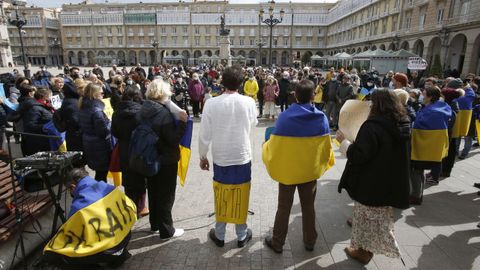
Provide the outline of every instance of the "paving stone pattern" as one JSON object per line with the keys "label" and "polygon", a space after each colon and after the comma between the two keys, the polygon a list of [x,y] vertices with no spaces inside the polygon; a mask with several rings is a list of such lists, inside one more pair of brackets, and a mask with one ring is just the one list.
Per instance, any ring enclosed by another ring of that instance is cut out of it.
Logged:
{"label": "paving stone pattern", "polygon": [[336,150],[336,165],[320,179],[315,203],[316,211],[318,238],[313,252],[306,251],[303,246],[301,210],[297,194],[292,208],[288,235],[283,254],[276,254],[263,245],[263,237],[271,232],[277,204],[277,183],[271,180],[266,171],[261,160],[261,145],[263,141],[265,128],[272,122],[262,122],[254,130],[252,138],[254,152],[252,186],[250,202],[250,208],[255,214],[248,217],[248,225],[253,231],[253,240],[243,249],[237,249],[234,226],[228,225],[225,247],[219,249],[209,240],[207,235],[214,222],[214,217],[208,217],[213,210],[212,172],[201,171],[198,166],[197,139],[199,123],[194,124],[194,135],[192,145],[192,157],[186,187],[178,186],[173,213],[176,227],[186,229],[185,236],[162,243],[158,236],[150,233],[148,218],[141,219],[135,226],[129,249],[133,256],[120,269],[228,269],[232,270],[241,269],[446,269],[480,269],[480,229],[476,228],[479,212],[477,190],[472,186],[475,181],[480,181],[480,158],[478,149],[474,149],[468,159],[457,162],[451,177],[440,182],[440,185],[428,188],[425,192],[424,204],[404,211],[396,211],[395,231],[406,267],[397,259],[391,259],[378,254],[366,267],[346,257],[343,248],[349,244],[350,230],[345,221],[351,214],[353,204],[346,193],[339,194],[336,189],[346,161]]}

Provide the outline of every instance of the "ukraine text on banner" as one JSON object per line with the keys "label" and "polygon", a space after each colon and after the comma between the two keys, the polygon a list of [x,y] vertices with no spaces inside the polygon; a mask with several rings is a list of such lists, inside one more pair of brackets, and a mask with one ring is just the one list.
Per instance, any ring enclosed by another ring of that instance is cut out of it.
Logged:
{"label": "ukraine text on banner", "polygon": [[432,104],[427,106],[418,112],[418,113],[413,126],[411,144],[412,148],[411,153],[411,159],[418,161],[428,161],[439,162],[448,155],[449,140],[448,133],[448,122],[452,116],[452,111],[449,105],[442,101],[437,101]]}
{"label": "ukraine text on banner", "polygon": [[330,168],[335,164],[335,160],[331,143],[330,133],[328,121],[324,114],[310,105],[304,105],[294,104],[281,114],[278,120],[270,138],[263,146],[262,158],[269,174],[273,179],[283,184],[288,185],[300,184],[312,181],[318,179]]}
{"label": "ukraine text on banner", "polygon": [[[101,181],[93,184],[91,188],[87,190],[87,196],[83,196],[83,200],[74,201],[72,204],[72,209],[69,217],[56,234],[48,243],[44,249],[45,254],[50,252],[63,255],[69,257],[79,258],[97,254],[117,246],[129,235],[132,228],[137,219],[135,204],[118,189]],[[95,181],[92,178],[87,181]]]}
{"label": "ukraine text on banner", "polygon": [[213,165],[214,176],[213,180],[216,221],[221,222],[237,224],[245,224],[246,222],[248,211],[250,190],[251,186],[251,162],[241,165],[223,166]]}
{"label": "ukraine text on banner", "polygon": [[246,222],[248,212],[249,198],[251,183],[249,182],[241,184],[236,184],[228,185],[213,181],[215,204],[216,221],[221,222],[237,224],[245,224]]}
{"label": "ukraine text on banner", "polygon": [[49,138],[50,149],[51,151],[66,152],[67,148],[65,138],[65,132],[59,132],[56,128],[53,122],[54,121],[48,121],[43,127],[43,131],[47,134],[45,135],[55,136],[59,138]]}
{"label": "ukraine text on banner", "polygon": [[180,158],[178,164],[178,169],[177,174],[179,178],[181,186],[184,186],[189,165],[191,153],[191,144],[193,129],[193,122],[191,118],[189,118],[187,122],[187,126],[183,137],[180,142],[179,146],[180,150]]}
{"label": "ukraine text on banner", "polygon": [[456,100],[459,108],[459,112],[457,113],[454,126],[452,132],[452,138],[457,138],[467,136],[471,121],[472,113],[472,104],[475,99],[475,94],[472,88],[465,88],[465,95],[457,99]]}

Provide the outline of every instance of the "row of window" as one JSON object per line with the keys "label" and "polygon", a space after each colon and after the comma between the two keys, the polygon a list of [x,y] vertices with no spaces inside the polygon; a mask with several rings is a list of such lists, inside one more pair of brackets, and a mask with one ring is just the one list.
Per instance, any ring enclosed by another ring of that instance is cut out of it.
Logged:
{"label": "row of window", "polygon": [[[220,23],[220,17],[224,13],[187,13],[181,12],[179,13],[146,13],[130,14],[131,13],[122,14],[61,14],[60,19],[63,25],[90,25],[94,24],[98,25],[113,24],[201,24],[207,24],[216,25]],[[258,12],[246,14],[236,12],[226,13],[226,25],[257,25],[259,22]],[[327,14],[293,14],[293,25],[323,25],[327,23]],[[284,14],[283,23],[290,25],[292,24],[292,14]],[[279,13],[275,13],[275,17],[279,18]]]}
{"label": "row of window", "polygon": [[[96,29],[97,36],[110,35],[115,35],[120,36],[124,34],[123,26],[99,28]],[[160,34],[164,35],[167,34],[180,34],[189,35],[189,27],[185,26],[179,27],[172,26],[174,27],[160,27]],[[294,28],[292,32],[296,35],[302,35],[313,36],[315,32],[322,36],[326,32],[324,28],[320,28],[316,29],[312,28]],[[128,28],[128,35],[132,36],[136,35],[140,36],[145,35],[155,35],[155,27],[146,28],[140,27],[135,29],[131,28]],[[243,36],[247,35],[251,36],[255,36],[259,33],[257,27],[248,29],[242,28],[232,28],[230,32],[231,35],[238,35]],[[194,26],[194,35],[210,35],[212,34],[217,35],[219,32],[219,27],[208,27],[202,28],[198,26]],[[273,29],[273,35],[277,36],[281,35],[286,36],[290,36],[291,32],[291,27],[281,27],[279,26]],[[269,35],[269,29],[266,27],[262,27],[261,35],[265,36]],[[87,36],[91,36],[92,32],[91,28],[85,28],[83,33]],[[64,30],[67,37],[71,37],[75,34]],[[82,34],[77,28],[76,31],[75,36],[81,36]]]}
{"label": "row of window", "polygon": [[[189,38],[187,37],[179,38],[174,36],[169,39],[165,37],[161,37],[159,41],[160,46],[172,45],[187,46],[189,45]],[[123,46],[124,42],[124,38],[120,37],[98,37],[96,41],[97,46],[101,47],[107,44],[113,44],[115,40],[117,46]],[[232,46],[251,46],[255,47],[259,45],[259,41],[256,39],[249,39],[232,37],[230,40]],[[196,46],[219,46],[219,39],[215,38],[205,37],[202,43],[200,37],[195,37],[192,43]],[[143,44],[148,46],[154,42],[154,38],[142,37],[128,39],[127,44]],[[273,46],[281,46],[286,47],[290,46],[290,40],[287,36],[283,38],[276,38],[272,40]],[[66,39],[67,42],[66,47],[80,46],[82,43],[82,37],[72,38],[70,37]],[[318,38],[316,44],[313,43],[313,37],[306,37],[305,41],[307,46],[322,45],[324,41],[323,38]],[[86,42],[87,46],[91,47],[95,45],[92,38],[87,37]],[[295,37],[295,45],[302,45],[302,37]],[[265,40],[263,42],[265,43],[269,40]]]}

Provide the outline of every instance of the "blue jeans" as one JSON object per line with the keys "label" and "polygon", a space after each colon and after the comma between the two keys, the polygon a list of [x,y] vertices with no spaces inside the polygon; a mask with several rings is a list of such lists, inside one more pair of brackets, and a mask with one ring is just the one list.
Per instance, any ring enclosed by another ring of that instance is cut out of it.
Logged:
{"label": "blue jeans", "polygon": [[[223,241],[225,239],[226,223],[222,222],[217,222],[215,225],[215,235],[218,239]],[[242,241],[246,238],[247,234],[247,224],[235,224],[235,228],[237,236],[238,241]]]}
{"label": "blue jeans", "polygon": [[460,156],[465,157],[467,156],[470,151],[472,147],[473,141],[473,137],[471,136],[465,136],[464,138],[464,142],[465,142],[463,150],[460,152],[459,150],[461,142],[461,138],[458,138],[456,142],[456,152],[459,153]]}

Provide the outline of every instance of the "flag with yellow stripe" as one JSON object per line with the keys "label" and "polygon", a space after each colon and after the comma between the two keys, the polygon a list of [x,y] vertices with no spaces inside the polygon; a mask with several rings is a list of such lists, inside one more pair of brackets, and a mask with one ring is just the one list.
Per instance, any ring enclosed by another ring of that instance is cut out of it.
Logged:
{"label": "flag with yellow stripe", "polygon": [[279,116],[277,123],[268,141],[264,143],[262,154],[263,161],[270,176],[275,180],[283,184],[288,185],[300,184],[312,181],[318,179],[330,168],[335,164],[328,121],[325,115],[310,104],[294,104]]}
{"label": "flag with yellow stripe", "polygon": [[449,140],[448,131],[448,123],[452,115],[451,107],[443,101],[437,101],[432,104],[428,105],[417,113],[416,119],[413,126],[411,144],[411,160],[439,162],[448,155]]}

